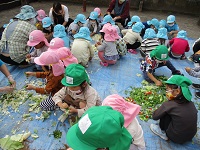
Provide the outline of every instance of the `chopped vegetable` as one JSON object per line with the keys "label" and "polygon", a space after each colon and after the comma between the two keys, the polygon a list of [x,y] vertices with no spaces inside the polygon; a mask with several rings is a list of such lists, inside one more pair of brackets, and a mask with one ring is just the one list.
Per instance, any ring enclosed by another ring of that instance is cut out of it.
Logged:
{"label": "chopped vegetable", "polygon": [[59,130],[54,130],[56,131],[53,131],[54,138],[57,138],[55,139],[61,138],[62,134],[63,133]]}
{"label": "chopped vegetable", "polygon": [[35,134],[31,134],[31,137],[34,139],[36,139],[40,137],[38,135],[34,133]]}

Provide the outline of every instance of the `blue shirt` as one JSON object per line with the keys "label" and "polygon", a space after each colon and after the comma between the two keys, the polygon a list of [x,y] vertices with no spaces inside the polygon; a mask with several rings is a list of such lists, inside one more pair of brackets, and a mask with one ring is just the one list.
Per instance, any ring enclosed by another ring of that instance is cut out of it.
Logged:
{"label": "blue shirt", "polygon": [[176,23],[172,26],[168,26],[170,25],[166,24],[166,28],[168,32],[175,31],[179,31],[179,27]]}
{"label": "blue shirt", "polygon": [[3,61],[0,60],[0,67],[4,64]]}

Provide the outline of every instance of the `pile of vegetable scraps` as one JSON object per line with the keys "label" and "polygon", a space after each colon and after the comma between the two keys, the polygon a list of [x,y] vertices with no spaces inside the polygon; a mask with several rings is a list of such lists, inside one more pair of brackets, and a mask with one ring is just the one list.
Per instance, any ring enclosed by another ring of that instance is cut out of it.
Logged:
{"label": "pile of vegetable scraps", "polygon": [[[164,82],[163,85],[160,87],[156,86],[152,84],[151,84],[144,80],[143,82],[142,80],[142,87],[131,87],[131,90],[129,91],[125,91],[125,94],[130,96],[124,99],[135,104],[137,104],[141,106],[141,110],[139,114],[139,118],[144,121],[147,121],[152,118],[152,114],[163,102],[167,100],[166,97],[165,92],[166,94],[166,88]],[[167,77],[161,76],[159,77],[158,77],[161,82],[162,80],[162,82],[167,80]]]}

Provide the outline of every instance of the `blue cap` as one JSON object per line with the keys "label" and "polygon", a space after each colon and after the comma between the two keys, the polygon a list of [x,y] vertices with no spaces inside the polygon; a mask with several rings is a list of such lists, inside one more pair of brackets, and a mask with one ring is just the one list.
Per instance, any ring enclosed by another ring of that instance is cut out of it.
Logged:
{"label": "blue cap", "polygon": [[86,18],[85,15],[81,14],[78,14],[75,19],[74,22],[74,23],[78,24],[76,23],[81,22],[83,24],[87,23],[86,22]]}
{"label": "blue cap", "polygon": [[154,18],[151,20],[147,21],[147,24],[150,25],[154,25],[157,30],[159,27],[159,23],[158,19]]}
{"label": "blue cap", "polygon": [[102,24],[111,23],[109,24],[115,25],[115,21],[114,23],[112,16],[111,18],[111,15],[106,15],[103,19],[103,20]]}
{"label": "blue cap", "polygon": [[177,38],[181,38],[187,40],[188,39],[187,36],[187,32],[183,30],[182,30],[178,32],[177,37]]}
{"label": "blue cap", "polygon": [[43,28],[46,28],[52,25],[53,23],[50,17],[46,17],[42,19],[42,24]]}
{"label": "blue cap", "polygon": [[93,41],[92,40],[90,36],[90,31],[88,27],[82,27],[78,30],[80,31],[74,35],[75,40],[76,38],[80,38],[85,39],[89,41]]}
{"label": "blue cap", "polygon": [[143,38],[145,39],[152,38],[156,38],[156,35],[155,30],[151,29],[153,28],[149,28],[145,30],[145,33]]}
{"label": "blue cap", "polygon": [[94,11],[90,13],[89,19],[96,20],[98,17],[98,12]]}
{"label": "blue cap", "polygon": [[127,26],[130,26],[128,27],[133,26],[131,25],[135,22],[136,23],[137,22],[141,22],[140,17],[135,15],[134,17],[133,15],[130,22],[128,22]]}
{"label": "blue cap", "polygon": [[53,37],[56,37],[61,38],[67,36],[66,32],[65,31],[65,27],[63,25],[59,24],[57,24],[54,28],[53,32],[54,30]]}
{"label": "blue cap", "polygon": [[143,28],[146,27],[140,22],[135,23],[132,27],[132,31],[139,33],[140,33]]}
{"label": "blue cap", "polygon": [[159,28],[157,35],[157,38],[161,38],[167,40],[168,40],[167,31],[167,29],[165,28]]}
{"label": "blue cap", "polygon": [[167,23],[174,23],[175,21],[175,16],[173,15],[169,15],[167,18]]}

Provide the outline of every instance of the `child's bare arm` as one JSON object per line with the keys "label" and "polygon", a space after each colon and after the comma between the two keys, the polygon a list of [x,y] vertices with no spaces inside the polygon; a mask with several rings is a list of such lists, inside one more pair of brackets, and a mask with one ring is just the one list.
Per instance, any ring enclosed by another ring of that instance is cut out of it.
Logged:
{"label": "child's bare arm", "polygon": [[150,72],[147,72],[147,76],[157,85],[155,86],[162,86],[162,82],[156,79],[153,74],[149,73]]}

